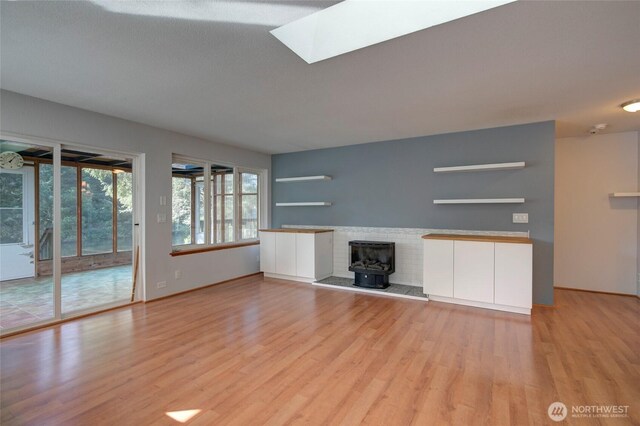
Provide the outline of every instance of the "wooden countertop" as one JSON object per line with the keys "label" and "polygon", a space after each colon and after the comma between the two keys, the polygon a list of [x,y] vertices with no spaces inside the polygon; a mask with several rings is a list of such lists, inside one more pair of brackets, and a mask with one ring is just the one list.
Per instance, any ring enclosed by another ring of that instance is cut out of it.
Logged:
{"label": "wooden countertop", "polygon": [[440,234],[428,234],[421,237],[424,239],[448,240],[471,241],[488,242],[509,243],[530,244],[534,243],[532,239],[526,237],[506,236],[475,235]]}
{"label": "wooden countertop", "polygon": [[278,229],[260,229],[259,232],[266,232],[289,233],[299,233],[312,234],[319,233],[332,232],[335,230],[329,229],[314,229],[292,228],[280,228]]}

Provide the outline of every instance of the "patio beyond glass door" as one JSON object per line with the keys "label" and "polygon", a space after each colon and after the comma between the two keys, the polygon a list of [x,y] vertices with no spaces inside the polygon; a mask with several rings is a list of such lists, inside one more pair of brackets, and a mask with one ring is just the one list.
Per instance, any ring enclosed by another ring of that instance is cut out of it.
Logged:
{"label": "patio beyond glass door", "polygon": [[[128,302],[131,296],[133,280],[133,205],[134,193],[132,159],[118,158],[102,153],[62,149],[63,165],[73,171],[63,185],[61,201],[63,212],[63,227],[66,219],[76,227],[69,227],[69,236],[63,232],[62,240],[75,242],[75,250],[62,258],[61,301],[62,317]],[[69,213],[64,215],[65,205],[69,205]],[[65,181],[64,172],[61,180]]]}
{"label": "patio beyond glass door", "polygon": [[54,318],[54,284],[51,269],[48,273],[38,270],[36,251],[38,244],[36,217],[36,196],[37,164],[24,154],[29,152],[41,155],[51,155],[53,151],[49,148],[8,141],[0,140],[0,152],[15,156],[21,160],[16,165],[0,168],[0,332],[42,323]]}

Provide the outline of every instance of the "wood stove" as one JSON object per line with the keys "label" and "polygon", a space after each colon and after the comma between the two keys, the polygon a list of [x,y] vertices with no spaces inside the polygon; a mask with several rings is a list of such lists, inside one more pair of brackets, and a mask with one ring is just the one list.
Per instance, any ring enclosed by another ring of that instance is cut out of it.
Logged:
{"label": "wood stove", "polygon": [[365,241],[350,241],[350,262],[349,271],[355,272],[355,285],[361,287],[383,289],[389,287],[389,275],[395,272],[395,242]]}

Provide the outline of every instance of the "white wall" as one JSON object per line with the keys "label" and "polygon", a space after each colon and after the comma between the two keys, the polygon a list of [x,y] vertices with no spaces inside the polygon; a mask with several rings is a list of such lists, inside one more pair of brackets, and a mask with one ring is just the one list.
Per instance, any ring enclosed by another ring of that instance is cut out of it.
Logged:
{"label": "white wall", "polygon": [[[171,245],[171,223],[156,223],[157,213],[164,212],[171,218],[171,206],[159,206],[160,195],[171,199],[171,156],[173,152],[189,156],[260,169],[270,169],[270,155],[264,154],[212,142],[108,116],[6,91],[0,91],[0,131],[17,134],[27,137],[43,137],[65,143],[144,154],[145,207],[144,216],[144,247],[142,264],[146,280],[145,297],[148,300],[259,271],[259,247],[254,246],[174,257],[170,257]],[[182,278],[175,281],[173,272],[177,269],[182,270]],[[167,287],[158,289],[155,284],[160,281],[167,281]]]}
{"label": "white wall", "polygon": [[638,202],[637,198],[619,199],[610,198],[608,193],[637,191],[640,180],[638,175],[639,151],[639,132],[629,132],[573,138],[558,139],[556,146],[555,213],[555,242],[554,273],[556,286],[628,294],[637,294],[637,282],[640,221],[638,214]]}

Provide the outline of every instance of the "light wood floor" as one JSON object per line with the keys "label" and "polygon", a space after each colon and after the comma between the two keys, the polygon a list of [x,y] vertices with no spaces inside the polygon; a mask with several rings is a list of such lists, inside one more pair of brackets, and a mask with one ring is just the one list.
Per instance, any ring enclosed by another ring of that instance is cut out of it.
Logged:
{"label": "light wood floor", "polygon": [[546,412],[550,402],[563,401],[571,410],[571,405],[631,405],[628,419],[568,419],[571,424],[640,424],[640,302],[637,298],[556,290],[556,308],[534,308],[533,317],[451,305],[356,294],[255,276],[159,301],[118,310],[1,340],[1,424],[6,425],[119,425],[180,424],[165,415],[166,411],[202,410],[189,421],[193,425],[330,424],[430,425],[517,424],[551,424]]}

